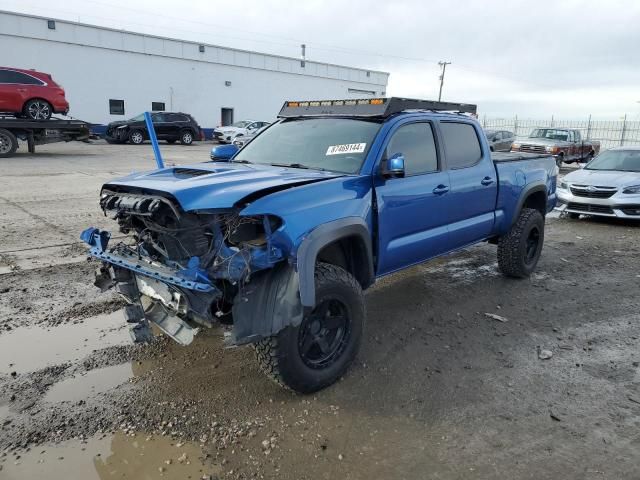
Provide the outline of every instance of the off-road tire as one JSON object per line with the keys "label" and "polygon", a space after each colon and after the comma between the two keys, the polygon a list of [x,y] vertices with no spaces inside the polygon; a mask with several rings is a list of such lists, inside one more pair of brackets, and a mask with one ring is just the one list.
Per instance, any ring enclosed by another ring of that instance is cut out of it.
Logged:
{"label": "off-road tire", "polygon": [[135,129],[130,132],[128,137],[129,143],[136,145],[142,145],[144,142],[144,134],[142,130]]}
{"label": "off-road tire", "polygon": [[298,327],[289,326],[273,336],[263,339],[254,345],[259,366],[264,373],[281,386],[299,393],[306,394],[320,390],[336,382],[346,371],[354,359],[360,347],[365,321],[365,310],[364,299],[361,287],[354,277],[342,268],[331,264],[319,263],[315,270],[316,305],[330,299],[336,299],[343,303],[348,311],[350,326],[350,334],[340,355],[328,366],[321,368],[310,368],[302,358],[299,346],[299,335],[309,316],[306,316]]}
{"label": "off-road tire", "polygon": [[[537,210],[529,208],[523,208],[518,218],[507,234],[499,238],[497,251],[498,255],[498,262],[499,270],[506,276],[517,278],[525,278],[531,275],[535,268],[539,260],[544,240],[544,218],[541,213]],[[538,230],[538,243],[536,247],[535,255],[531,258],[527,258],[527,243],[534,228]]]}
{"label": "off-road tire", "polygon": [[0,129],[0,158],[7,158],[12,156],[16,151],[18,147],[18,141],[15,135],[11,131],[4,129]]}

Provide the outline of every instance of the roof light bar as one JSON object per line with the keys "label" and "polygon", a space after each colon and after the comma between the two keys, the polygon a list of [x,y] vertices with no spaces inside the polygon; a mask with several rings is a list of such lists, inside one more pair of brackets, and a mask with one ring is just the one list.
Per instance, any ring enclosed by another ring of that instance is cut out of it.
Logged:
{"label": "roof light bar", "polygon": [[449,111],[463,113],[476,113],[477,105],[467,104],[391,97],[389,98],[355,99],[335,100],[303,101],[289,101],[285,102],[278,116],[284,118],[311,116],[325,116],[338,115],[372,117],[386,117],[402,111],[411,110]]}

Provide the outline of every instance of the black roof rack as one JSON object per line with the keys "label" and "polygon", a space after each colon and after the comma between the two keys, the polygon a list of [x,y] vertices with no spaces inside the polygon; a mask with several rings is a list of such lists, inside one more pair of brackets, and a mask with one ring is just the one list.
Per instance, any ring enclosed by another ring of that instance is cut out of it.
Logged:
{"label": "black roof rack", "polygon": [[406,110],[417,110],[444,111],[476,114],[477,106],[473,104],[469,104],[412,99],[396,97],[388,98],[357,99],[335,100],[303,101],[286,101],[277,116],[281,118],[286,118],[310,116],[325,116],[329,115],[344,116],[380,117],[387,117]]}

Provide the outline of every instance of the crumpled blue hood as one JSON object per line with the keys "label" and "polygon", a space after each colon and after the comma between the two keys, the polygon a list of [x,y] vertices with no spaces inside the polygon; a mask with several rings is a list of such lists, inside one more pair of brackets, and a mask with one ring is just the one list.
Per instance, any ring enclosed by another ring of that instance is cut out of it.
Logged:
{"label": "crumpled blue hood", "polygon": [[133,173],[125,177],[108,182],[102,188],[110,189],[115,186],[169,193],[178,201],[184,211],[211,209],[225,209],[233,207],[237,202],[251,194],[267,189],[279,189],[283,186],[294,186],[343,176],[337,173],[253,164],[242,164],[230,162],[213,162],[190,165],[184,165],[142,173]]}

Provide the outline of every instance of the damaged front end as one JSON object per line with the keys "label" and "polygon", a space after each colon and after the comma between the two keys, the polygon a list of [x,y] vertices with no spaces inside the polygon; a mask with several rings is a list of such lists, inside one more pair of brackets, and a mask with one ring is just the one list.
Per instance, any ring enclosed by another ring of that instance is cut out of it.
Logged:
{"label": "damaged front end", "polygon": [[[234,325],[226,339],[229,344],[247,343],[274,333],[285,325],[281,317],[286,316],[288,322],[298,323],[302,318],[302,309],[298,300],[297,274],[287,262],[285,249],[274,241],[274,234],[283,224],[279,218],[271,215],[241,216],[238,209],[186,212],[168,195],[135,191],[104,190],[101,194],[100,205],[105,214],[114,217],[125,237],[116,243],[110,242],[111,234],[93,227],[82,232],[81,239],[90,245],[90,255],[103,262],[96,272],[96,285],[104,290],[114,287],[128,302],[125,315],[135,341],[146,341],[152,338],[148,323],[154,323],[165,333],[183,345],[190,344],[200,327],[211,327],[218,323]],[[268,298],[276,299],[277,305],[263,305],[263,296],[268,289]]]}

